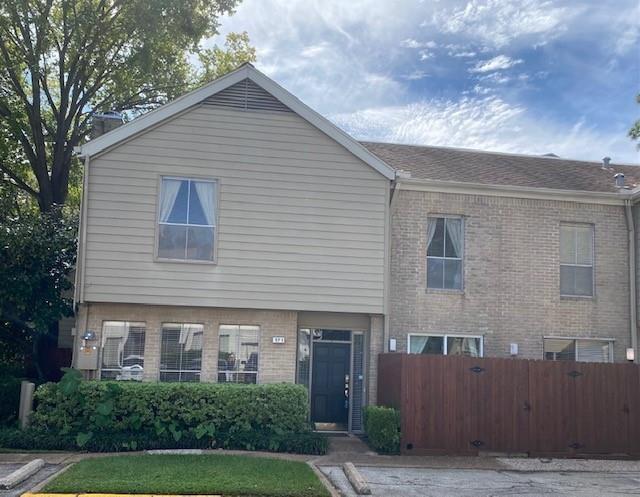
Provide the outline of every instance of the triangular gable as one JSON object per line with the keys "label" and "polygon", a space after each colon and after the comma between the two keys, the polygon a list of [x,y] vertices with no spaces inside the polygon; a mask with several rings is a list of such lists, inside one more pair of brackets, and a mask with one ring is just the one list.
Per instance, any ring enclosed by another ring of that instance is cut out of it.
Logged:
{"label": "triangular gable", "polygon": [[212,105],[274,112],[294,112],[355,155],[388,179],[395,179],[395,170],[343,131],[319,114],[311,109],[290,93],[249,64],[245,64],[239,68],[212,82],[154,110],[137,118],[132,121],[82,145],[77,151],[81,157],[93,156],[158,124],[198,104]]}

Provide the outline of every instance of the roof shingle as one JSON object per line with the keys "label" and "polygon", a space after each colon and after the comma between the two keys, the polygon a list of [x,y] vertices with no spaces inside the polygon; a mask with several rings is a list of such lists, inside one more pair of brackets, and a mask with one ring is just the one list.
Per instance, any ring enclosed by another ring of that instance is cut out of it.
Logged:
{"label": "roof shingle", "polygon": [[626,185],[632,189],[640,186],[640,166],[610,164],[608,169],[603,168],[601,163],[563,159],[549,156],[531,156],[429,146],[420,146],[371,142],[360,142],[369,150],[395,169],[409,172],[412,178],[419,179],[506,186],[541,188],[595,192],[617,192],[613,176],[620,172],[625,174]]}

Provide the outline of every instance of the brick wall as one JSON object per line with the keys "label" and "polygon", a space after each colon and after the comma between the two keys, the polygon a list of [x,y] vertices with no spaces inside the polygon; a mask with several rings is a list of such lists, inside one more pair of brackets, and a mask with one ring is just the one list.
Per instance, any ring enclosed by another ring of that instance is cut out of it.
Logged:
{"label": "brick wall", "polygon": [[[484,335],[485,356],[503,357],[509,355],[509,343],[518,343],[520,358],[542,358],[543,335],[614,338],[614,355],[617,362],[625,359],[625,350],[629,345],[629,301],[627,237],[623,207],[567,202],[399,190],[392,221],[391,299],[390,304],[390,336],[398,339],[398,351],[407,351],[407,332],[471,333]],[[426,237],[427,217],[434,214],[463,215],[465,223],[464,292],[447,292],[426,289]],[[587,222],[595,225],[595,296],[591,299],[561,299],[559,292],[559,226],[561,222]]]}

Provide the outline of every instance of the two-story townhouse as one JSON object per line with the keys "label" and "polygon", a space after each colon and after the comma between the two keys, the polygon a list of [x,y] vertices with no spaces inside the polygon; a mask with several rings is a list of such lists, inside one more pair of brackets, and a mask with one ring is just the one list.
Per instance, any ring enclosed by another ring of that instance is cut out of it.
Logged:
{"label": "two-story townhouse", "polygon": [[588,360],[625,360],[635,322],[632,245],[627,218],[633,195],[630,190],[614,186],[614,173],[624,172],[630,185],[640,181],[634,166],[607,168],[592,163],[448,149],[357,142],[251,66],[246,65],[208,85],[85,144],[80,151],[85,167],[76,291],[77,311],[74,366],[91,378],[156,381],[297,382],[309,387],[312,421],[328,427],[360,430],[362,405],[375,402],[377,353],[389,350],[429,353]]}
{"label": "two-story townhouse", "polygon": [[396,350],[405,352],[608,362],[627,360],[627,350],[635,347],[636,330],[630,272],[635,272],[630,259],[630,215],[631,189],[640,183],[640,169],[635,166],[613,166],[607,161],[599,163],[448,148],[364,143],[372,151],[402,173],[392,198],[390,306],[388,336]]}

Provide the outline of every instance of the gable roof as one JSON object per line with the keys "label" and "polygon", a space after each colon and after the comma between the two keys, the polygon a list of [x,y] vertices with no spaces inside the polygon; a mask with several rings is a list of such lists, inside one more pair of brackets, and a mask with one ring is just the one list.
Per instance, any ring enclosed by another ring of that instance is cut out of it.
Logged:
{"label": "gable roof", "polygon": [[302,102],[297,98],[251,65],[247,63],[235,70],[187,94],[133,120],[128,123],[82,145],[78,150],[80,156],[93,156],[178,114],[241,82],[248,80],[264,90],[275,99],[317,128],[388,179],[395,179],[395,171],[380,158],[372,153],[360,143]]}
{"label": "gable roof", "polygon": [[[614,177],[616,173],[624,173],[626,185],[632,189],[640,187],[640,166],[611,164],[607,169],[603,168],[601,163],[564,159],[548,156],[532,156],[432,146],[420,146],[370,142],[361,142],[364,146],[398,171],[403,171],[410,174],[411,179],[490,185],[602,193],[616,193],[622,190],[615,187]],[[630,193],[629,189],[622,192]]]}

